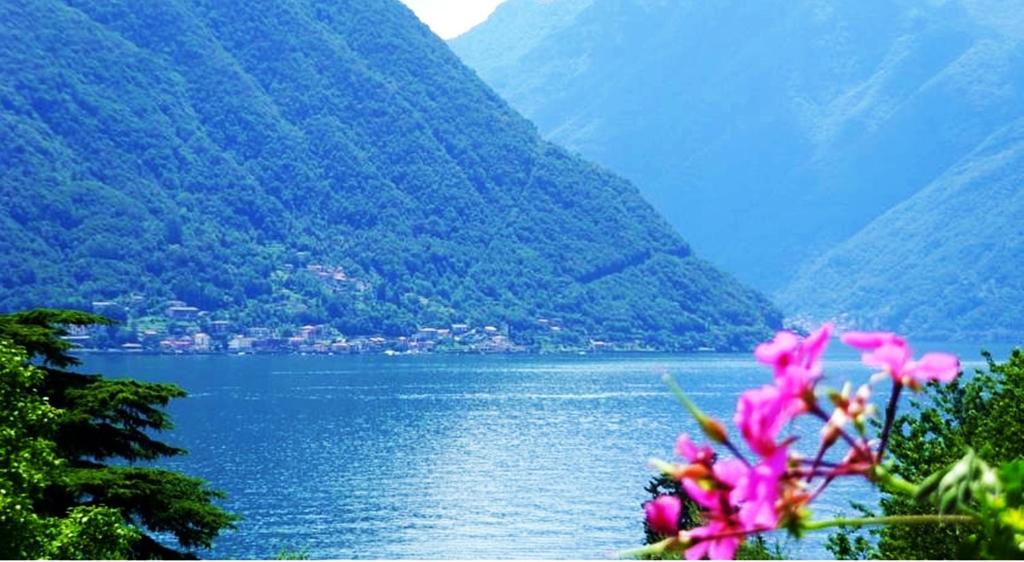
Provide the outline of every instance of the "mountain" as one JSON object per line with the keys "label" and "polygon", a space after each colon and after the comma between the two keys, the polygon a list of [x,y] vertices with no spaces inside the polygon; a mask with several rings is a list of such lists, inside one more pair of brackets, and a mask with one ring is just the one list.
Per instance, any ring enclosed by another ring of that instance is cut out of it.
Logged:
{"label": "mountain", "polygon": [[912,197],[887,211],[851,238],[812,261],[780,296],[782,306],[811,324],[843,310],[839,323],[864,327],[883,327],[939,341],[958,339],[993,342],[1016,342],[1024,332],[1024,316],[1021,311],[1024,283],[1021,267],[1024,257],[1024,120],[1018,120],[990,136],[948,171]]}
{"label": "mountain", "polygon": [[780,316],[764,298],[693,255],[689,246],[624,180],[541,139],[532,124],[510,109],[397,0],[269,1],[166,0],[161,2],[86,0],[15,0],[0,4],[0,294],[1,310],[41,305],[136,310],[139,315],[194,314],[196,309],[239,326],[293,326],[324,321],[346,334],[406,335],[418,327],[460,322],[505,326],[517,341],[530,343],[559,325],[570,339],[637,339],[664,348],[745,347],[780,324]]}
{"label": "mountain", "polygon": [[[985,140],[1024,115],[1024,13],[1015,2],[996,0],[902,0],[765,2],[673,0],[600,0],[580,1],[508,0],[484,23],[449,43],[455,52],[514,107],[536,123],[543,135],[631,179],[659,211],[711,260],[761,290],[793,294],[787,283],[818,256],[853,236],[886,211],[949,174]],[[531,24],[561,9],[546,28]],[[527,36],[522,49],[511,48],[519,36]]]}

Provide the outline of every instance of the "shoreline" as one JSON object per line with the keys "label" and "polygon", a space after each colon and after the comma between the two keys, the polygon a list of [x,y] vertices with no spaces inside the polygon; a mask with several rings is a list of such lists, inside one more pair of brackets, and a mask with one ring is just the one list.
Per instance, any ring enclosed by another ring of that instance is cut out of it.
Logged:
{"label": "shoreline", "polygon": [[72,354],[91,355],[129,355],[183,357],[233,356],[237,357],[256,356],[373,356],[398,357],[427,356],[540,356],[563,355],[624,355],[647,354],[718,354],[743,353],[737,350],[710,350],[634,349],[602,350],[571,349],[555,350],[484,351],[474,350],[395,352],[384,351],[343,352],[318,352],[254,351],[241,352],[225,351],[198,351],[180,352],[153,350],[90,349],[71,349]]}

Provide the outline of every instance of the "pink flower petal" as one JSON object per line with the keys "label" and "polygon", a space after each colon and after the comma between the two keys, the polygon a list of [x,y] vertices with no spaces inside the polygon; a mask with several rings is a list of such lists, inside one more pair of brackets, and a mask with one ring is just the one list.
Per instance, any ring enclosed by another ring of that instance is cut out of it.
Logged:
{"label": "pink flower petal", "polygon": [[781,494],[780,482],[786,472],[788,460],[788,452],[785,447],[780,447],[777,451],[749,470],[746,478],[734,491],[730,499],[736,499],[735,503],[740,505],[739,518],[741,523],[746,530],[759,530],[775,528],[778,524],[777,503]]}
{"label": "pink flower petal", "polygon": [[742,538],[738,536],[733,536],[714,538],[718,535],[727,534],[741,530],[731,525],[726,521],[713,518],[708,524],[690,531],[690,536],[700,540],[695,545],[686,550],[686,559],[693,560],[700,559],[706,556],[714,560],[727,560],[733,558]]}
{"label": "pink flower petal", "polygon": [[713,467],[713,472],[716,478],[721,482],[726,484],[731,487],[735,487],[746,475],[749,469],[743,462],[738,459],[728,459],[716,463]]}
{"label": "pink flower petal", "polygon": [[938,381],[944,383],[951,382],[960,372],[960,361],[955,355],[944,353],[929,353],[924,355],[917,361],[908,366],[908,370],[913,378],[920,382]]}
{"label": "pink flower petal", "polygon": [[843,343],[849,346],[862,350],[870,351],[900,338],[891,332],[860,332],[854,331],[844,333],[840,338]]}
{"label": "pink flower petal", "polygon": [[688,435],[689,434],[682,434],[677,438],[675,450],[677,455],[682,458],[686,459],[691,462],[696,458],[697,453],[697,449]]}
{"label": "pink flower petal", "polygon": [[800,342],[799,336],[787,331],[781,331],[776,333],[774,339],[770,342],[761,344],[756,347],[754,354],[756,359],[763,364],[775,367],[777,369],[786,367],[792,362]]}
{"label": "pink flower petal", "polygon": [[768,385],[763,387],[744,392],[739,399],[734,420],[745,440],[752,450],[763,456],[771,454],[776,448],[776,437],[783,426],[790,418],[792,399],[784,394],[775,386]]}
{"label": "pink flower petal", "polygon": [[719,492],[714,490],[708,490],[699,485],[696,481],[687,478],[682,481],[683,488],[687,495],[695,502],[702,507],[709,510],[718,510],[722,508],[719,499]]}
{"label": "pink flower petal", "polygon": [[881,369],[887,371],[894,377],[898,379],[903,375],[905,368],[911,357],[911,350],[905,343],[899,342],[892,342],[883,344],[879,347],[863,354],[862,359],[865,364],[871,367]]}
{"label": "pink flower petal", "polygon": [[677,455],[691,463],[699,463],[710,462],[714,456],[714,452],[712,448],[706,445],[701,447],[696,446],[690,438],[688,434],[681,434],[677,439],[675,451]]}
{"label": "pink flower petal", "polygon": [[719,539],[711,541],[708,555],[710,560],[732,560],[742,538],[734,536]]}
{"label": "pink flower petal", "polygon": [[685,551],[686,560],[699,560],[705,558],[708,554],[710,545],[710,541],[700,541]]}
{"label": "pink flower petal", "polygon": [[826,323],[804,340],[801,345],[802,363],[805,368],[814,371],[819,364],[821,358],[830,340],[833,328],[832,324]]}

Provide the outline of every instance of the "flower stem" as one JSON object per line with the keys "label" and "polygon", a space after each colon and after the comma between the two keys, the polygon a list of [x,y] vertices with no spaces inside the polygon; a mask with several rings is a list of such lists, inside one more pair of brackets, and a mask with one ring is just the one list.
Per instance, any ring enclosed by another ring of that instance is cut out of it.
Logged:
{"label": "flower stem", "polygon": [[[669,374],[665,374],[662,378],[666,385],[668,385],[674,396],[688,411],[696,420],[706,434],[723,445],[731,452],[742,462],[749,467],[751,464],[725,434],[724,429],[719,423],[713,420],[702,411],[693,403],[674,379]],[[713,425],[719,428],[713,436],[709,432],[709,425]]]}
{"label": "flower stem", "polygon": [[888,471],[882,464],[877,464],[872,466],[869,478],[890,491],[899,493],[913,497],[918,493],[918,486]]}
{"label": "flower stem", "polygon": [[826,478],[826,479],[810,497],[808,500],[808,503],[813,502],[834,480],[837,476],[833,475]]}
{"label": "flower stem", "polygon": [[658,542],[635,549],[620,552],[616,555],[621,559],[636,559],[642,556],[659,555],[663,553],[666,549],[679,543],[678,537],[669,537]]}
{"label": "flower stem", "polygon": [[670,374],[664,374],[662,379],[672,392],[674,396],[689,412],[693,417],[699,419],[706,416],[685,394],[682,389]]}
{"label": "flower stem", "polygon": [[748,467],[752,464],[746,459],[730,440],[726,439],[724,442],[724,444],[742,463]]}
{"label": "flower stem", "polygon": [[806,530],[817,530],[835,527],[855,527],[885,525],[923,525],[941,523],[953,523],[968,524],[977,522],[975,518],[967,515],[953,515],[922,514],[918,515],[901,515],[855,518],[838,518],[826,520],[805,522],[802,527]]}
{"label": "flower stem", "polygon": [[[847,433],[845,429],[839,428],[839,436],[853,448],[860,451],[861,447],[854,438]],[[808,412],[824,421],[826,424],[829,423],[830,419],[829,415],[816,404]]]}
{"label": "flower stem", "polygon": [[819,467],[837,468],[841,466],[839,463],[832,462],[823,460],[816,462],[810,459],[801,459],[800,463],[804,465],[813,465]]}
{"label": "flower stem", "polygon": [[881,434],[879,448],[877,454],[878,462],[881,462],[882,457],[886,448],[889,437],[895,421],[895,414],[900,394],[903,387],[898,380],[894,380],[889,402],[886,408],[885,424]]}
{"label": "flower stem", "polygon": [[810,471],[808,472],[806,480],[808,484],[812,481],[814,477],[818,472],[819,465],[822,461],[824,456],[830,446],[823,441],[820,446],[811,467]]}

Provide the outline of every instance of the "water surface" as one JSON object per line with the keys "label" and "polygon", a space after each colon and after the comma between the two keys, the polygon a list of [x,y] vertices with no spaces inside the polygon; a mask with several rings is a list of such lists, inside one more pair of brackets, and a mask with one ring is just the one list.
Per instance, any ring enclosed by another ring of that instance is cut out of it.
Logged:
{"label": "water surface", "polygon": [[[229,495],[223,506],[244,516],[237,530],[225,533],[205,555],[220,558],[272,558],[281,548],[303,549],[313,558],[607,558],[642,541],[642,504],[650,474],[646,461],[651,455],[670,459],[675,435],[684,431],[696,434],[698,429],[660,382],[660,373],[671,372],[705,411],[729,421],[739,392],[770,381],[770,373],[754,364],[749,355],[684,355],[522,356],[197,356],[90,355],[84,370],[180,384],[191,396],[171,405],[176,427],[168,439],[191,453],[166,464],[206,479]],[[875,494],[861,481],[841,481],[816,504],[821,515],[849,512],[848,500],[871,501]],[[830,364],[830,380],[864,380],[868,374],[851,353]],[[820,534],[800,544],[788,544],[790,557],[829,557]]]}

